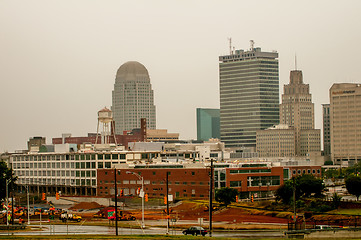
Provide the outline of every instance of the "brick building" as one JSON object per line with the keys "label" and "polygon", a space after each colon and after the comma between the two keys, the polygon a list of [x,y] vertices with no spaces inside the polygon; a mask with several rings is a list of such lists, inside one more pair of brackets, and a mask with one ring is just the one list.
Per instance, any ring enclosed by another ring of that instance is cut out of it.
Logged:
{"label": "brick building", "polygon": [[[97,138],[97,134],[91,133],[89,133],[88,136],[84,137],[75,137],[69,136],[64,138],[64,139],[60,137],[58,138],[52,138],[52,144],[60,144],[64,143],[75,144],[79,145],[84,143],[88,143],[95,144]],[[144,138],[140,132],[141,131],[134,131],[130,133],[125,132],[123,135],[115,135],[116,140],[118,145],[119,144],[125,146],[126,150],[128,147],[128,143],[131,142],[136,142],[143,141]],[[109,143],[114,143],[114,138],[113,136],[109,138]],[[98,135],[98,143],[100,143],[100,138]]]}
{"label": "brick building", "polygon": [[[209,178],[210,168],[197,166],[190,167],[186,164],[182,165],[137,165],[133,168],[129,167],[122,168],[121,165],[117,170],[117,183],[118,193],[122,189],[125,196],[137,194],[137,189],[142,187],[141,179],[135,175],[143,176],[144,182],[144,191],[150,197],[159,198],[166,195],[166,175],[169,171],[168,183],[169,187],[169,194],[173,195],[175,199],[180,198],[187,198],[204,199],[209,197]],[[286,180],[290,178],[294,171],[296,175],[298,172],[312,174],[320,177],[320,167],[312,167],[308,166],[302,167],[271,167],[266,164],[237,164],[237,166],[232,166],[229,164],[215,165],[214,174],[214,189],[228,187],[237,189],[240,193],[240,198],[248,198],[252,195],[260,197],[270,196],[272,191],[275,191]],[[97,196],[110,197],[114,195],[114,169],[97,169]]]}
{"label": "brick building", "polygon": [[[127,172],[133,172],[144,178],[144,190],[148,195],[150,197],[156,197],[158,198],[166,195],[166,175],[168,171],[168,178],[169,194],[173,195],[176,198],[208,198],[209,188],[209,168],[172,168],[178,165],[173,165],[175,166],[164,166],[156,168],[143,168],[139,166],[135,168],[131,168],[117,169],[117,185],[118,191],[123,190],[124,195],[136,195],[136,190],[142,186],[141,180],[134,174],[127,174]],[[115,169],[97,169],[97,190],[98,196],[104,196],[109,197],[114,195],[114,179],[115,181],[114,173]],[[177,166],[182,167],[182,164]]]}

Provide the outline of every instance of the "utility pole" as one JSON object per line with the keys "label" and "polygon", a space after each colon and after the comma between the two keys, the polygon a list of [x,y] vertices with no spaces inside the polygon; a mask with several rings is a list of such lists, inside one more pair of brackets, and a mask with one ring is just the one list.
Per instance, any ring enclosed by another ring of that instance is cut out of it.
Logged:
{"label": "utility pole", "polygon": [[213,159],[211,158],[210,175],[210,184],[209,195],[209,236],[212,237],[212,212],[213,208],[212,204],[213,190]]}
{"label": "utility pole", "polygon": [[136,176],[140,181],[141,179],[142,185],[141,195],[142,199],[142,229],[146,228],[145,227],[144,218],[144,198],[145,194],[144,189],[144,178],[138,174],[134,172],[128,171],[126,171],[126,174],[132,174]]}
{"label": "utility pole", "polygon": [[296,230],[296,190],[295,177],[293,177],[293,206],[294,210],[293,208],[294,212],[294,227],[295,229],[293,230]]}
{"label": "utility pole", "polygon": [[11,193],[12,199],[12,217],[11,222],[13,226],[14,224],[14,201],[13,192]]}
{"label": "utility pole", "polygon": [[7,226],[9,225],[9,221],[8,217],[9,215],[8,208],[9,204],[8,197],[9,199],[8,194],[8,183],[9,183],[7,179],[6,182],[6,214]]}
{"label": "utility pole", "polygon": [[115,196],[115,224],[116,232],[116,236],[118,236],[118,224],[117,209],[117,182],[116,175],[117,171],[115,167],[114,170],[114,180]]}
{"label": "utility pole", "polygon": [[28,225],[30,225],[30,214],[29,199],[29,185],[26,186],[27,192],[27,211]]}
{"label": "utility pole", "polygon": [[168,178],[169,172],[166,172],[166,196],[167,202],[166,200],[167,206],[167,234],[169,234],[170,223],[169,220],[170,215],[169,214],[169,202],[168,193],[169,195]]}

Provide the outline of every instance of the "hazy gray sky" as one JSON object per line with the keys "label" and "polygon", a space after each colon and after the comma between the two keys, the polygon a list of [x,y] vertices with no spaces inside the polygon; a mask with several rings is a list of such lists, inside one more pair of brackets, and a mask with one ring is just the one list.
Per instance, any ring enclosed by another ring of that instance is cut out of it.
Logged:
{"label": "hazy gray sky", "polygon": [[26,141],[33,136],[45,136],[49,144],[52,137],[59,137],[63,133],[71,133],[75,136],[84,136],[89,132],[96,132],[97,111],[106,106],[111,107],[111,98],[116,72],[120,65],[131,60],[141,62],[148,69],[154,91],[157,111],[157,128],[167,129],[171,132],[179,132],[182,139],[196,138],[196,107],[219,108],[218,55],[228,54],[228,37],[232,37],[233,45],[237,49],[249,49],[249,40],[255,40],[255,45],[265,51],[277,50],[279,54],[280,70],[280,93],[289,79],[289,71],[294,69],[294,57],[297,53],[298,69],[303,70],[304,82],[309,84],[316,110],[316,128],[322,128],[321,104],[329,102],[328,90],[334,82],[361,82],[360,50],[361,36],[361,1],[304,0],[300,1],[285,0],[281,1],[264,0],[240,1],[184,0],[180,1],[164,0],[125,1],[105,0],[0,0],[0,104],[1,108],[0,141],[0,151],[26,149]]}

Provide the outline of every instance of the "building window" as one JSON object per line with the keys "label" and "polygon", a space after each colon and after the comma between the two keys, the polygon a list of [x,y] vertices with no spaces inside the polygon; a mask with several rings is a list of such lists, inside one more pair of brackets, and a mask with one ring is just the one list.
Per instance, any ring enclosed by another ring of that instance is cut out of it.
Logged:
{"label": "building window", "polygon": [[241,186],[241,181],[230,181],[230,187],[241,187],[242,185]]}

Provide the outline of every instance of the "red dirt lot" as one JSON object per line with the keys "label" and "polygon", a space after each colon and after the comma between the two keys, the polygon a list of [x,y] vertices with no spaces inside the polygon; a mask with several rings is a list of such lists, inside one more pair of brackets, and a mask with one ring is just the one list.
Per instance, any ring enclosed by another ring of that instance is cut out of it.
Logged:
{"label": "red dirt lot", "polygon": [[268,216],[260,215],[252,215],[241,209],[229,208],[221,212],[213,215],[213,220],[216,221],[236,222],[237,223],[245,222],[254,223],[280,223],[285,224],[289,221],[287,219]]}
{"label": "red dirt lot", "polygon": [[[213,212],[213,221],[235,223],[239,223],[243,222],[252,223],[267,223],[278,224],[276,223],[285,224],[288,222],[287,219],[269,216],[259,215],[251,215],[246,211],[242,209],[236,208],[227,208],[220,210]],[[196,220],[199,218],[209,219],[209,213],[206,209],[206,205],[191,203],[182,203],[182,204],[173,208],[172,207],[171,218],[177,218],[180,220]],[[162,211],[157,214],[162,214],[165,218],[165,215]],[[159,218],[160,215],[158,215],[158,220]]]}

